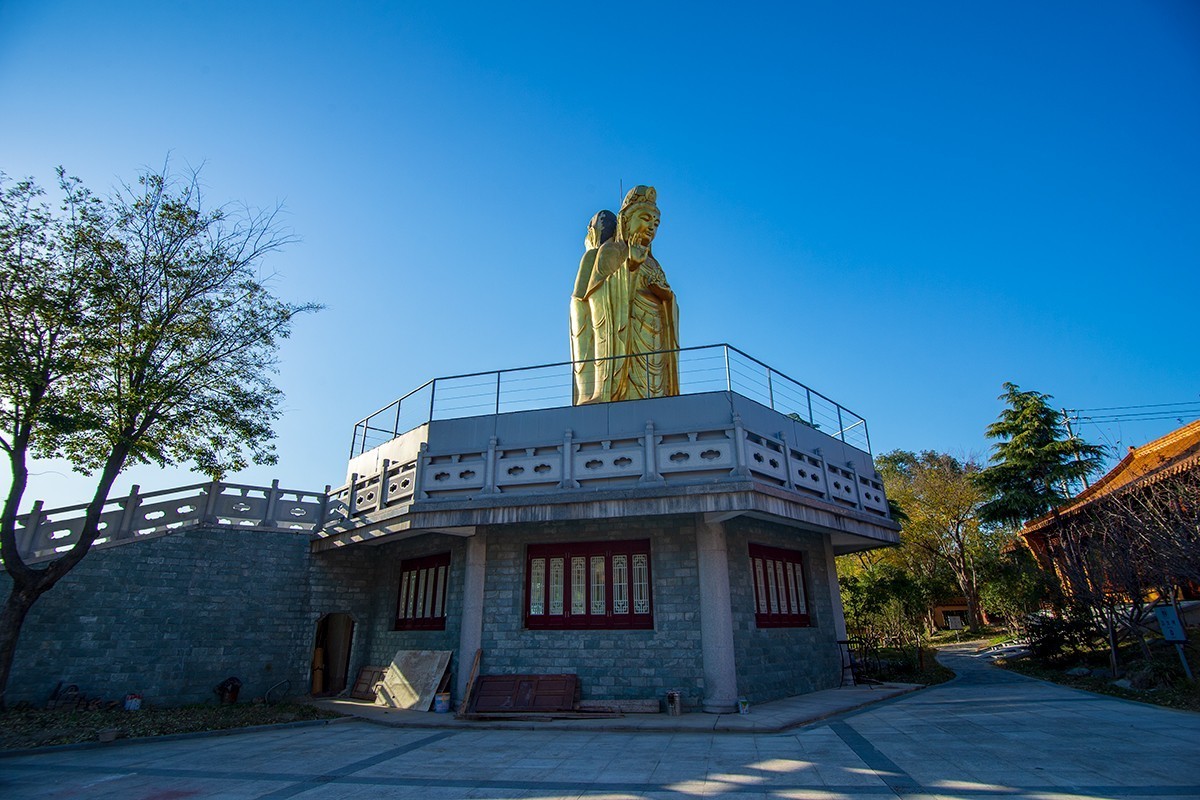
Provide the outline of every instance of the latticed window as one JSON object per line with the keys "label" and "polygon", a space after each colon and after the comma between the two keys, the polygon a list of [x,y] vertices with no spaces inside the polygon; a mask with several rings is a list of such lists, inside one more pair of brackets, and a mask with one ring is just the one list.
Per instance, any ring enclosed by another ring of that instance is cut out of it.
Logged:
{"label": "latticed window", "polygon": [[549,545],[530,545],[527,555],[525,618],[527,627],[546,629],[609,628],[653,629],[649,540],[569,543]]}
{"label": "latticed window", "polygon": [[802,554],[796,551],[750,544],[749,551],[754,592],[757,627],[798,627],[811,625],[808,610],[803,569]]}
{"label": "latticed window", "polygon": [[450,552],[423,558],[401,561],[395,630],[444,630],[446,621],[446,602],[450,565]]}

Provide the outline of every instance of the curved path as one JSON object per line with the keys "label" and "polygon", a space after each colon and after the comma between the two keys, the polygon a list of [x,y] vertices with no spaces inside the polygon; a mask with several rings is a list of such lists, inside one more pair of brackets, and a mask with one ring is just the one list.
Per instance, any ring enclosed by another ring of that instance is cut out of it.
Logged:
{"label": "curved path", "polygon": [[357,721],[325,726],[0,758],[0,798],[111,798],[115,800],[181,800],[185,798],[497,798],[768,798],[1040,798],[1051,800],[1094,798],[1200,798],[1200,714],[1162,709],[1060,687],[995,669],[963,646],[943,653],[942,659],[960,674],[954,681],[786,733],[766,734],[394,729]]}

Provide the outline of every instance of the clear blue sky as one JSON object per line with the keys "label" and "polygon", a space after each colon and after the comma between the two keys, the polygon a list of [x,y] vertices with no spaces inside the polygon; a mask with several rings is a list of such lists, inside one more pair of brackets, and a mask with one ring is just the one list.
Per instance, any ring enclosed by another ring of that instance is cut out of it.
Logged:
{"label": "clear blue sky", "polygon": [[[288,398],[277,442],[282,463],[237,477],[307,489],[341,481],[353,421],[435,376],[568,359],[567,304],[588,218],[636,182],[657,186],[663,221],[654,249],[680,299],[683,345],[730,342],[867,417],[875,451],[928,448],[986,455],[984,429],[998,414],[1002,381],[1054,394],[1056,404],[1076,409],[1199,400],[1200,200],[1200,6],[1194,2],[798,3],[765,4],[425,3],[64,2],[8,0],[0,5],[0,170],[50,183],[58,163],[102,191],[146,165],[200,165],[210,197],[287,207],[289,225],[303,241],[270,259],[284,297],[325,302],[327,311],[301,320],[283,351],[279,381]],[[54,506],[85,501],[90,485],[58,464],[41,464],[29,494]],[[1083,434],[1104,444],[1138,445],[1179,425],[1170,421],[1085,427]],[[137,468],[117,485],[163,488],[190,478]]]}

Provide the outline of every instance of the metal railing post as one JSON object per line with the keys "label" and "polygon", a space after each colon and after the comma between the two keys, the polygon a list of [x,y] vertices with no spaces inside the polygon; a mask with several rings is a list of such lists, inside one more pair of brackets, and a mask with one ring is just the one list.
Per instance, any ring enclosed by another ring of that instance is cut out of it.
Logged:
{"label": "metal railing post", "polygon": [[431,394],[430,399],[428,416],[427,421],[432,421],[434,417],[434,413],[436,394],[436,383],[437,379],[435,378],[430,385],[430,390]]}
{"label": "metal railing post", "polygon": [[809,422],[815,429],[815,422],[812,405],[812,395],[811,390],[807,387],[805,387],[809,418]]}
{"label": "metal railing post", "polygon": [[726,375],[727,391],[732,391],[732,386],[730,365],[729,352],[729,345],[723,345],[724,357],[724,363]]}
{"label": "metal railing post", "polygon": [[773,392],[772,372],[771,368],[767,368],[767,378],[769,402],[769,406],[772,410],[776,410],[775,408]]}
{"label": "metal railing post", "polygon": [[842,418],[842,409],[840,405],[836,405],[838,420],[838,435],[844,444],[846,440],[845,435],[845,431]]}
{"label": "metal railing post", "polygon": [[494,412],[498,416],[500,407],[501,381],[501,372],[497,370],[496,377],[495,399]]}

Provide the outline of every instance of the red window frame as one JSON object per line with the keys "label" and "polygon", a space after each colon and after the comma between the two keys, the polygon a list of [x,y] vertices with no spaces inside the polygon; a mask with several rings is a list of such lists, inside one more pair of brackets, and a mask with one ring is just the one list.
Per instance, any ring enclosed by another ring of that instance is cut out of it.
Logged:
{"label": "red window frame", "polygon": [[811,625],[803,566],[803,554],[797,551],[754,544],[749,544],[750,566],[754,598],[756,624],[758,628],[806,627]]}
{"label": "red window frame", "polygon": [[[653,629],[653,590],[649,540],[629,540],[529,545],[527,549],[524,601],[524,619],[526,629]],[[594,596],[594,589],[600,584],[592,579],[600,574],[594,570],[597,563],[603,564],[603,610],[600,610],[601,598]],[[554,592],[556,560],[561,582],[561,596]],[[640,592],[635,586],[636,574],[645,570]],[[583,580],[579,586],[577,566],[580,558],[583,565]],[[624,579],[622,591],[614,579]]]}
{"label": "red window frame", "polygon": [[444,630],[446,625],[446,611],[447,587],[449,582],[451,554],[448,552],[420,558],[401,561],[394,630]]}

